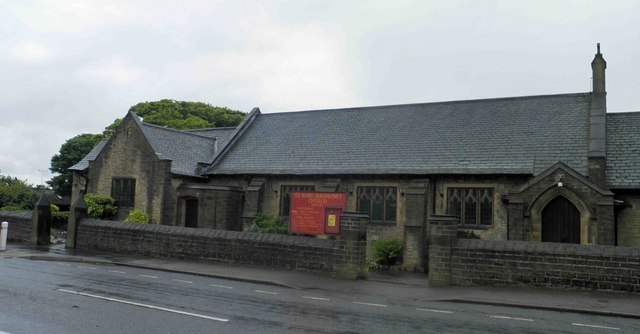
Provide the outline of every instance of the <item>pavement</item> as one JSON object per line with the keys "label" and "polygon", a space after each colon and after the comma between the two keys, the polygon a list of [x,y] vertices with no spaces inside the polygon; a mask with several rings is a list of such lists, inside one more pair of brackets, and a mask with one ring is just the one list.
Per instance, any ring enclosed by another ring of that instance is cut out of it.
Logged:
{"label": "pavement", "polygon": [[336,293],[344,292],[383,296],[390,298],[477,304],[582,313],[640,319],[640,294],[586,290],[571,290],[548,288],[504,287],[456,287],[434,288],[429,287],[426,273],[370,273],[366,280],[342,280],[301,272],[296,272],[244,265],[190,261],[183,259],[154,258],[134,255],[85,250],[67,249],[61,244],[35,248],[17,244],[8,244],[6,251],[0,251],[0,265],[2,258],[22,258],[44,261],[93,263],[141,268],[157,270],[279,286],[295,289],[325,291]]}

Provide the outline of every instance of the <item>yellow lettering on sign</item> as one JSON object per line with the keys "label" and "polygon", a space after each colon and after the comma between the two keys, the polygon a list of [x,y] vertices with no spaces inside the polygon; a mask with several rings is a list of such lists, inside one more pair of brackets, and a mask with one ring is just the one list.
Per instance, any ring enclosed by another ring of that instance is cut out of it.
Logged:
{"label": "yellow lettering on sign", "polygon": [[336,225],[336,215],[328,215],[328,226],[331,227],[335,227]]}

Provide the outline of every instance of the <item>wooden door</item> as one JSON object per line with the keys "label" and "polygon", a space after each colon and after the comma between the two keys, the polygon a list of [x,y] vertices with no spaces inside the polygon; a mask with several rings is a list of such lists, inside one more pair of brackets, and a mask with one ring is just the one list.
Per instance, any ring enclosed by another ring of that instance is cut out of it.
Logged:
{"label": "wooden door", "polygon": [[198,226],[198,200],[196,199],[186,199],[185,202],[185,227],[190,227],[197,228]]}
{"label": "wooden door", "polygon": [[580,213],[574,205],[568,200],[562,196],[558,196],[553,201],[549,202],[542,212],[542,233],[541,238],[543,242],[571,243],[580,244]]}

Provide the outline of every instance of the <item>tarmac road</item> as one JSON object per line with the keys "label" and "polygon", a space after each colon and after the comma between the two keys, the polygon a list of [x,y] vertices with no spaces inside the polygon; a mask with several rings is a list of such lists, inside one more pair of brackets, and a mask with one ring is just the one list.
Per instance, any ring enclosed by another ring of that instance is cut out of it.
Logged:
{"label": "tarmac road", "polygon": [[485,305],[422,300],[418,298],[395,297],[354,292],[298,289],[147,269],[99,264],[46,261],[34,261],[21,258],[0,258],[0,334],[41,333],[635,333],[640,332],[640,320],[628,318]]}

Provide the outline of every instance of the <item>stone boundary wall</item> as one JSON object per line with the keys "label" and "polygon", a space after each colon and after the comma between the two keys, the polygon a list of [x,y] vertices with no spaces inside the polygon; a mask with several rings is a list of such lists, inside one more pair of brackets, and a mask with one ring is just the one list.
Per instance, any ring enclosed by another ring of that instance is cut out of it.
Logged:
{"label": "stone boundary wall", "polygon": [[433,216],[430,220],[431,231],[429,253],[429,286],[511,286],[515,285],[548,287],[589,289],[640,293],[640,247],[626,247],[602,245],[587,245],[517,241],[501,241],[470,239],[458,239],[456,233],[458,225],[457,217]]}
{"label": "stone boundary wall", "polygon": [[32,211],[0,211],[0,223],[5,221],[9,223],[7,240],[10,242],[26,243],[30,241],[31,237],[32,227]]}
{"label": "stone boundary wall", "polygon": [[640,293],[640,247],[622,247],[595,245],[585,245],[515,241],[494,241],[467,239],[458,239],[452,248],[451,261],[451,284],[463,286],[512,285],[564,287],[633,292]]}
{"label": "stone boundary wall", "polygon": [[159,225],[146,225],[90,219],[80,220],[76,237],[76,248],[98,250],[158,257],[186,259],[222,263],[232,263],[256,265],[289,270],[309,272],[341,278],[355,279],[360,277],[364,268],[366,245],[366,225],[369,216],[356,214],[342,214],[341,219],[341,234],[338,240],[321,239],[284,235],[209,229],[204,229]]}

